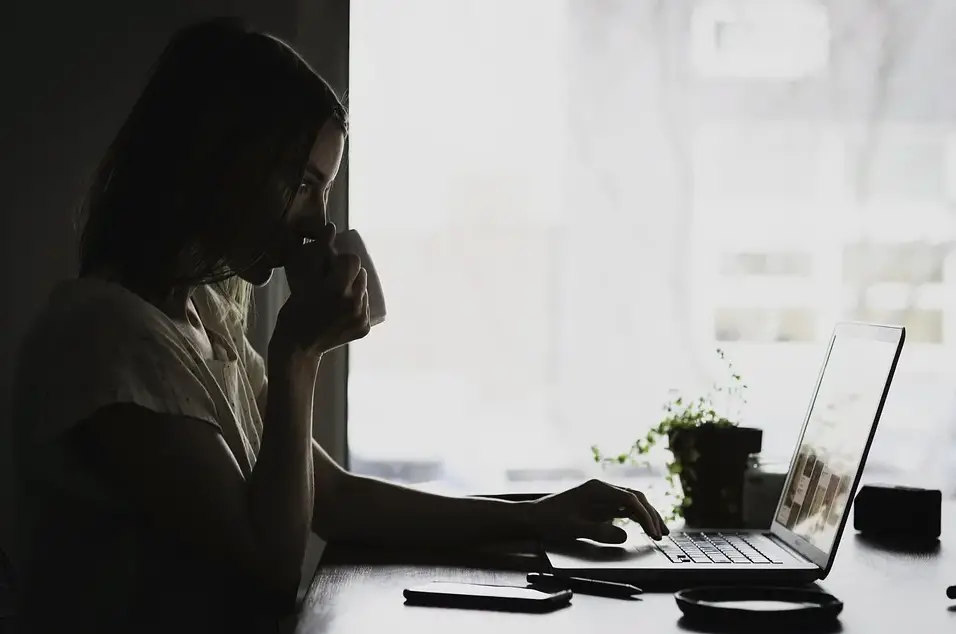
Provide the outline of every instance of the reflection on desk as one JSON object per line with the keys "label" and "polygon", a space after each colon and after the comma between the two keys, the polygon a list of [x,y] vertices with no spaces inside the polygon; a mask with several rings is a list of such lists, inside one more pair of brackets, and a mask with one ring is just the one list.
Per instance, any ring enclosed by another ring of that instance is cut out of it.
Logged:
{"label": "reflection on desk", "polygon": [[[405,587],[436,580],[499,584],[524,585],[526,572],[540,569],[544,563],[530,543],[472,553],[418,553],[408,550],[383,550],[361,549],[329,544],[301,610],[295,632],[302,634],[364,634],[379,631],[422,633],[428,632],[526,634],[531,627],[546,627],[550,634],[611,631],[628,625],[626,631],[646,631],[658,634],[693,631],[680,622],[681,614],[671,594],[646,593],[634,602],[576,594],[570,609],[544,615],[514,614],[410,607],[403,604],[402,591]],[[943,504],[943,541],[928,549],[912,550],[869,541],[849,530],[842,539],[832,573],[820,586],[844,602],[840,631],[849,634],[933,634],[956,631],[956,609],[945,595],[947,587],[956,581],[956,539],[947,532],[956,530],[956,501]]]}

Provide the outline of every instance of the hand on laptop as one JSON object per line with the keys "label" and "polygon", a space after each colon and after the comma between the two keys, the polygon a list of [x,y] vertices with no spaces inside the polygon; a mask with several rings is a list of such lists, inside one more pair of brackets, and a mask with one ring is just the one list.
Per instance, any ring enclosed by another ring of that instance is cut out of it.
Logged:
{"label": "hand on laptop", "polygon": [[547,496],[532,503],[532,517],[537,532],[545,539],[564,539],[585,538],[604,543],[623,543],[627,538],[626,532],[612,523],[614,519],[625,518],[638,522],[649,536],[656,539],[669,533],[661,516],[641,492],[614,486],[598,480],[591,480],[575,488]]}

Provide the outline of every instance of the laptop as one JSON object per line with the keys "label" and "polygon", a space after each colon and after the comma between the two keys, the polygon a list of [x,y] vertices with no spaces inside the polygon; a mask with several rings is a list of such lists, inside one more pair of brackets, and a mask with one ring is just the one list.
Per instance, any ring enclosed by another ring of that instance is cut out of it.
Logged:
{"label": "laptop", "polygon": [[769,530],[745,531],[712,530],[676,531],[656,542],[646,536],[636,523],[627,524],[629,539],[622,545],[604,545],[581,539],[570,544],[546,546],[545,551],[551,567],[556,574],[617,581],[671,584],[776,583],[789,585],[807,583],[825,578],[831,569],[905,339],[904,327],[841,322],[834,328]]}

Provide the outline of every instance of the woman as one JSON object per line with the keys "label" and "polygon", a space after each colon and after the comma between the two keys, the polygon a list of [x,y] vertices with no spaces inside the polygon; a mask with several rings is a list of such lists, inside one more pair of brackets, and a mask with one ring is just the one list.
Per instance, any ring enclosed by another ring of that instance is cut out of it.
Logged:
{"label": "woman", "polygon": [[[630,516],[655,538],[668,530],[642,494],[596,481],[531,503],[443,497],[344,472],[312,439],[313,387],[323,354],[369,333],[366,274],[358,258],[333,252],[334,226],[326,220],[326,199],[339,170],[347,129],[346,111],[327,84],[285,43],[225,19],[183,29],[166,47],[145,90],[105,156],[86,200],[79,277],[56,288],[24,342],[19,366],[16,413],[28,617],[39,631],[272,631],[276,616],[293,605],[310,531],[328,540],[449,544],[524,537],[588,537],[613,543],[624,538],[609,520]],[[285,267],[292,293],[278,315],[266,366],[244,335],[251,286],[265,284],[277,267]]]}

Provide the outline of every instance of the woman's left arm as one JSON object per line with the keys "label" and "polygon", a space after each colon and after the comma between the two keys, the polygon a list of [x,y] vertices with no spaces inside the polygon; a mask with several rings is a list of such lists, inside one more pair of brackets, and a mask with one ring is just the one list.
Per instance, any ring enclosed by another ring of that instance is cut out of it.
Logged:
{"label": "woman's left arm", "polygon": [[[373,478],[352,474],[341,468],[317,442],[313,439],[314,499],[312,530],[326,541],[365,541],[407,543],[463,543],[527,538],[535,535],[529,504],[492,499],[455,497],[432,494]],[[256,399],[260,411],[265,411],[268,393],[268,381],[263,376],[262,385]]]}
{"label": "woman's left arm", "polygon": [[[313,439],[314,490],[313,531],[326,541],[443,546],[449,546],[546,537],[565,538],[584,537],[607,543],[622,543],[627,537],[625,532],[611,523],[616,518],[629,518],[639,523],[647,534],[656,539],[669,533],[660,515],[640,492],[592,480],[577,487],[530,502],[517,502],[486,498],[446,496],[422,491],[373,478],[350,473],[339,466],[317,442]],[[256,399],[264,410],[267,395],[267,383]]]}
{"label": "woman's left arm", "polygon": [[341,468],[317,442],[313,440],[313,456],[315,473],[314,532],[327,541],[335,541],[443,545],[452,545],[536,537],[532,504],[491,499],[445,496],[413,489],[374,478],[352,474]]}

